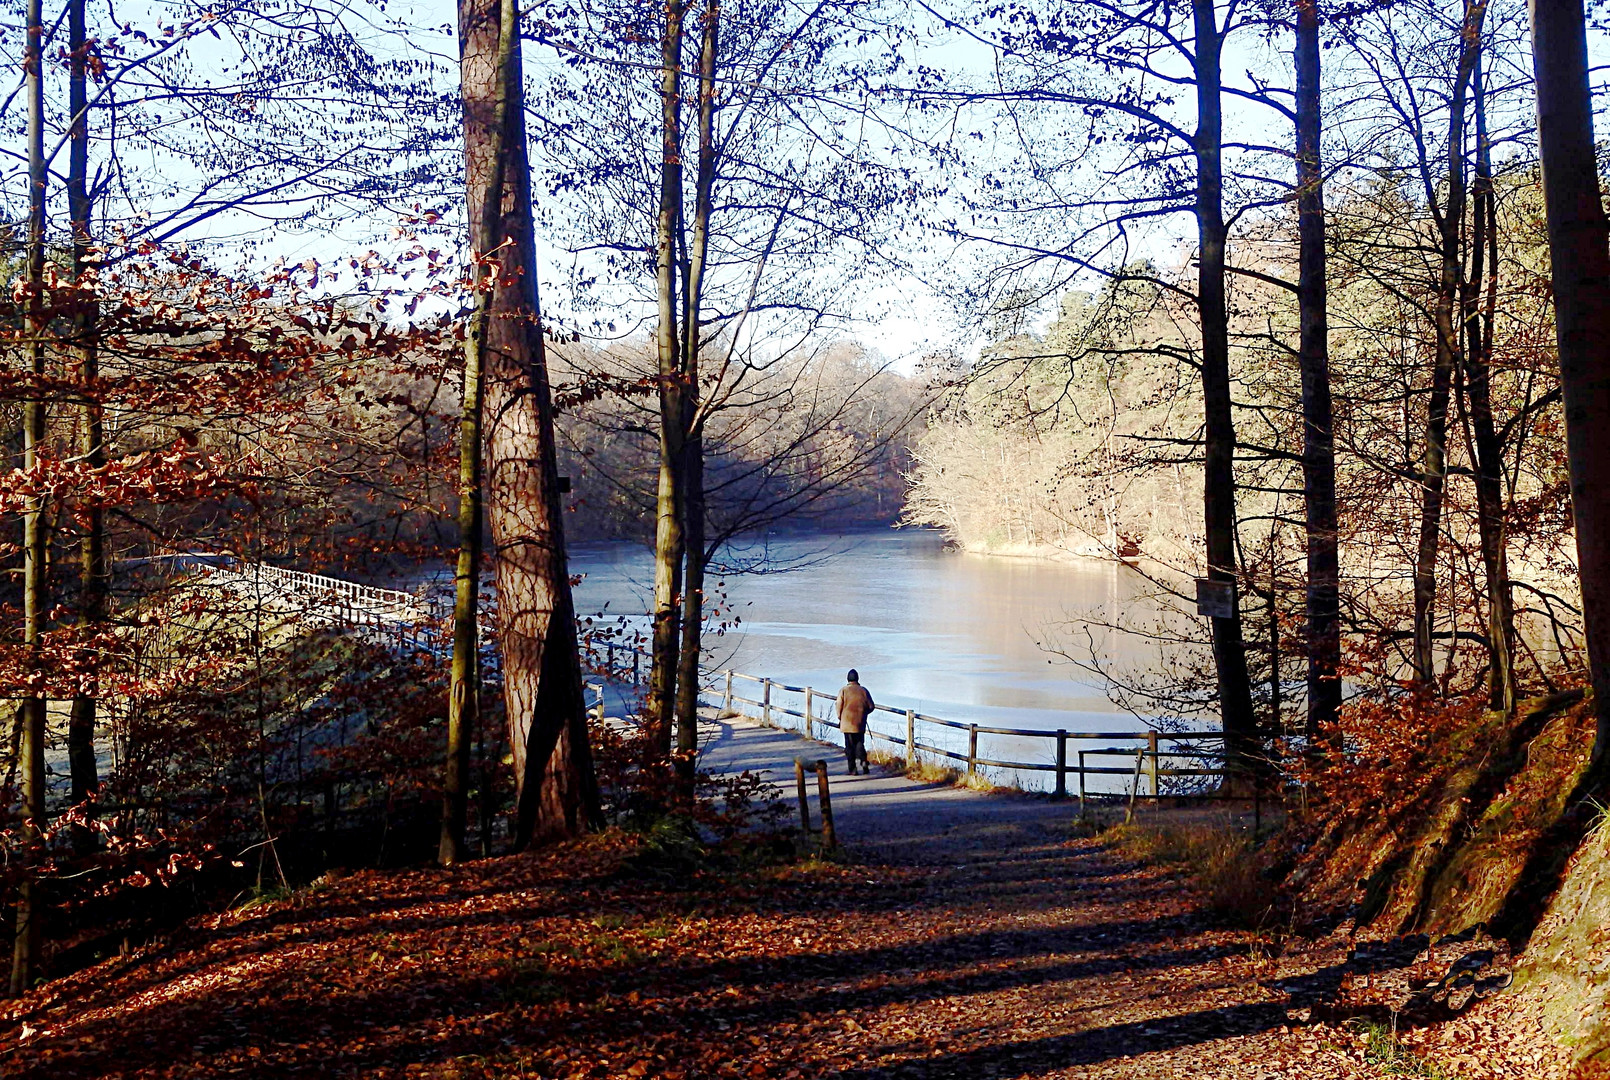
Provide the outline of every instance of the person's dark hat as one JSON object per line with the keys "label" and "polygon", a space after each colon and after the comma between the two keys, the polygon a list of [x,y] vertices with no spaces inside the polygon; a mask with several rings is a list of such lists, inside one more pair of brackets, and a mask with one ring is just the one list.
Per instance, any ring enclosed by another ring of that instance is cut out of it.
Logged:
{"label": "person's dark hat", "polygon": [[852,668],[847,672],[847,681],[853,683],[858,682],[858,678],[859,678],[857,670]]}

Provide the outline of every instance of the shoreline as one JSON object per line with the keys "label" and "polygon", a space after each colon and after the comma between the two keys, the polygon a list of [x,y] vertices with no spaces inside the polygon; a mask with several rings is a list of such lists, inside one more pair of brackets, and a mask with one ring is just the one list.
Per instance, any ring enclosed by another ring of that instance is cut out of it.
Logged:
{"label": "shoreline", "polygon": [[1175,568],[1148,553],[1142,553],[1132,558],[1122,558],[1102,546],[1083,549],[1046,544],[1019,544],[988,546],[947,539],[946,548],[961,554],[983,557],[1035,561],[1072,566],[1095,564],[1137,569],[1143,565],[1153,571],[1179,572]]}

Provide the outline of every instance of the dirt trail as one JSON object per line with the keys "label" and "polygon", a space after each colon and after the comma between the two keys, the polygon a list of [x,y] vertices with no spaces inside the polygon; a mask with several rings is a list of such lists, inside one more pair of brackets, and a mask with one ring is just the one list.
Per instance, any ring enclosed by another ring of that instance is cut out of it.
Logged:
{"label": "dirt trail", "polygon": [[[1077,802],[1056,803],[1042,798],[998,797],[949,785],[924,783],[875,765],[870,775],[849,775],[843,749],[741,718],[728,718],[701,723],[701,768],[716,773],[756,772],[776,785],[784,799],[797,806],[794,766],[795,757],[827,761],[831,800],[839,842],[854,847],[861,857],[879,860],[926,862],[940,857],[941,849],[952,846],[970,847],[994,828],[1035,825],[1066,825],[1078,817]],[[813,826],[820,826],[816,777],[807,776]]]}
{"label": "dirt trail", "polygon": [[[0,1062],[6,1077],[647,1077],[851,1078],[857,1080],[1019,1077],[1096,1077],[1258,1080],[1387,1076],[1344,1030],[1294,1021],[1364,968],[1324,946],[1269,959],[1259,936],[1210,926],[1186,885],[1166,870],[1127,867],[1073,828],[1073,806],[914,784],[898,776],[850,777],[835,771],[832,789],[847,861],[744,870],[714,869],[677,881],[655,854],[617,835],[531,856],[487,860],[461,869],[354,874],[298,898],[197,924],[167,947],[60,980],[9,1006]],[[726,722],[713,730],[705,765],[775,770],[792,787],[792,757],[810,744],[773,730]],[[1402,968],[1404,959],[1382,954],[1381,969]]]}

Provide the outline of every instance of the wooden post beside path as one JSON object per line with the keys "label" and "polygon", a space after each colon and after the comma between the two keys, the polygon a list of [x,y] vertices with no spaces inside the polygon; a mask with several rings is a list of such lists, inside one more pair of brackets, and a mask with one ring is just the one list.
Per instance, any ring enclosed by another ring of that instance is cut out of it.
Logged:
{"label": "wooden post beside path", "polygon": [[907,709],[906,714],[906,739],[905,746],[906,766],[908,770],[918,764],[915,731],[915,710]]}
{"label": "wooden post beside path", "polygon": [[1145,751],[1137,751],[1137,755],[1132,780],[1128,803],[1124,820],[1124,824],[1128,824],[1132,821],[1136,797],[1139,789],[1141,774],[1145,757]]}
{"label": "wooden post beside path", "polygon": [[814,763],[818,782],[818,790],[822,823],[822,851],[830,851],[836,849],[836,838],[830,802],[830,790],[827,761],[819,759]]}
{"label": "wooden post beside path", "polygon": [[1149,765],[1151,796],[1155,801],[1159,796],[1159,760],[1158,733],[1154,730],[1148,732],[1148,743],[1147,752],[1149,759]]}
{"label": "wooden post beside path", "polygon": [[801,822],[801,827],[804,834],[808,835],[811,829],[805,773],[805,758],[795,757],[795,775]]}
{"label": "wooden post beside path", "polygon": [[978,724],[969,724],[969,745],[967,763],[967,777],[972,778],[976,772],[976,768],[978,733]]}
{"label": "wooden post beside path", "polygon": [[1056,752],[1056,775],[1054,797],[1058,799],[1067,799],[1066,773],[1067,763],[1067,733],[1065,729],[1059,729],[1057,733]]}

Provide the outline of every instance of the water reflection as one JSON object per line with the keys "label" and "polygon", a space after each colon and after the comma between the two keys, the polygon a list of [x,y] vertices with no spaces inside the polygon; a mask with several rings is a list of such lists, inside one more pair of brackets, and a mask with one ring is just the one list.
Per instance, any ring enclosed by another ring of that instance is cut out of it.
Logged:
{"label": "water reflection", "polygon": [[[879,702],[963,722],[1030,728],[1109,731],[1139,729],[1142,724],[1113,706],[1099,677],[1047,652],[1047,646],[1087,654],[1093,641],[1095,655],[1119,666],[1148,666],[1156,657],[1155,647],[1082,621],[1088,618],[1148,619],[1159,611],[1152,586],[1132,570],[1112,563],[1059,563],[968,555],[946,550],[937,533],[905,529],[844,537],[773,540],[767,553],[779,572],[721,577],[717,593],[727,630],[708,642],[706,664],[835,692],[849,666],[856,667]],[[635,544],[581,545],[572,552],[572,570],[587,575],[576,591],[577,611],[626,617],[631,625],[643,628],[653,587],[649,552]],[[732,561],[743,561],[756,552],[736,551]]]}

